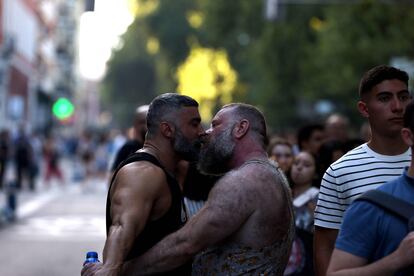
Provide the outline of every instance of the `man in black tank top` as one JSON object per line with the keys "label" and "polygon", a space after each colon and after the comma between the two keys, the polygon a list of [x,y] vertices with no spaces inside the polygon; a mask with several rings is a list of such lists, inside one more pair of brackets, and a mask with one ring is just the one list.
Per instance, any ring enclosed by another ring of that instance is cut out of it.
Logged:
{"label": "man in black tank top", "polygon": [[197,214],[190,219],[186,225],[174,233],[169,235],[141,256],[125,263],[124,268],[124,275],[146,275],[168,271],[185,263],[197,254],[193,262],[192,275],[282,275],[287,264],[294,234],[293,208],[287,181],[280,169],[268,160],[266,152],[267,136],[264,116],[256,107],[244,104],[231,104],[223,107],[214,117],[210,129],[206,131],[200,156],[199,167],[202,172],[223,176],[216,182],[209,194],[207,201]]}
{"label": "man in black tank top", "polygon": [[[107,198],[106,222],[107,238],[103,253],[103,262],[86,265],[82,270],[81,275],[118,275],[122,274],[122,266],[126,261],[141,255],[167,235],[181,228],[187,220],[181,190],[174,176],[174,172],[177,164],[181,160],[197,160],[201,145],[200,138],[203,133],[197,102],[189,97],[172,93],[168,93],[156,97],[150,104],[147,116],[147,132],[143,148],[132,155],[120,165],[113,175]],[[164,272],[164,275],[189,275],[191,271],[191,259],[181,265]]]}

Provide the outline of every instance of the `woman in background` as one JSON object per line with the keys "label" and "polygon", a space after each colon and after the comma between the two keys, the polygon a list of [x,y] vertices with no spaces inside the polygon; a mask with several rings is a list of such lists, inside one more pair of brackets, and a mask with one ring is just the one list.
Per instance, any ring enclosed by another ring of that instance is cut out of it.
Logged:
{"label": "woman in background", "polygon": [[293,243],[288,265],[285,271],[285,275],[313,275],[313,249],[312,245],[313,239],[313,231],[314,211],[316,204],[319,190],[312,185],[317,178],[317,174],[315,158],[308,152],[301,151],[297,154],[291,168],[290,176],[292,188],[292,192],[295,217],[296,235]]}
{"label": "woman in background", "polygon": [[271,139],[268,149],[268,155],[270,159],[276,162],[281,170],[283,171],[290,183],[290,170],[293,163],[294,157],[292,145],[286,140],[282,138],[278,137],[274,137],[276,138]]}

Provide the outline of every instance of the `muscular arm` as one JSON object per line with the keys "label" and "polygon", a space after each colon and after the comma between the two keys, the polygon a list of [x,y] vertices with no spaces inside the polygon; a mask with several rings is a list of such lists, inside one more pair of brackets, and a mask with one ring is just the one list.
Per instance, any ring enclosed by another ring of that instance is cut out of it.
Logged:
{"label": "muscular arm", "polygon": [[331,256],[335,246],[335,241],[338,234],[338,230],[334,229],[325,228],[317,226],[315,226],[314,241],[314,263],[315,275],[322,276],[326,275],[327,270]]}
{"label": "muscular arm", "polygon": [[384,276],[389,275],[393,275],[398,271],[414,263],[414,232],[412,232],[406,236],[395,251],[391,254],[375,262],[368,264],[366,259],[346,252],[338,249],[334,250],[329,266],[328,271],[328,276],[353,276],[351,275],[359,276],[382,275]]}
{"label": "muscular arm", "polygon": [[[140,162],[141,163],[128,165],[121,169],[115,180],[111,193],[111,208],[110,212],[112,219],[112,225],[110,226],[108,235],[103,252],[103,270],[111,271],[111,275],[116,275],[120,273],[120,269],[132,246],[135,239],[143,229],[150,214],[154,202],[158,197],[165,179],[162,171],[158,169]],[[151,185],[144,185],[147,183],[151,183]]]}
{"label": "muscular arm", "polygon": [[181,265],[187,261],[198,252],[207,247],[225,239],[238,230],[253,212],[253,209],[246,197],[248,190],[239,188],[247,183],[240,177],[231,175],[224,177],[218,181],[213,189],[205,206],[180,230],[166,237],[145,254],[137,259],[127,262],[124,268],[125,275],[141,275],[148,274],[170,270]]}

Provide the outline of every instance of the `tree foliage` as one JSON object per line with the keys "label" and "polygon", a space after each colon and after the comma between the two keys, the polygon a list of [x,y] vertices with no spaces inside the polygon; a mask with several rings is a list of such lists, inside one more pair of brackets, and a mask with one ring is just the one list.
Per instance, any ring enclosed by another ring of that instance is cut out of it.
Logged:
{"label": "tree foliage", "polygon": [[[233,100],[247,102],[258,106],[263,110],[272,129],[277,132],[291,127],[295,129],[304,122],[322,119],[326,114],[317,113],[314,106],[321,99],[330,101],[337,111],[347,114],[355,124],[361,123],[355,107],[359,79],[366,70],[378,64],[389,64],[394,57],[405,57],[411,60],[414,56],[414,34],[411,30],[414,22],[414,6],[405,0],[392,2],[369,0],[339,4],[331,4],[327,1],[318,5],[281,4],[278,19],[274,21],[267,21],[264,16],[264,0],[219,1],[215,0],[158,0],[152,0],[158,6],[152,12],[137,18],[124,36],[124,47],[114,53],[109,65],[109,70],[103,85],[107,101],[125,111],[124,103],[148,102],[154,95],[168,91],[174,91],[178,85],[176,75],[179,66],[184,63],[194,46],[226,51],[230,64],[237,73],[238,82],[233,91]],[[192,12],[200,13],[203,23],[197,27],[191,26],[188,15]],[[152,39],[158,42],[158,51],[150,53],[146,44]],[[142,4],[151,0],[137,0]]]}
{"label": "tree foliage", "polygon": [[140,26],[140,19],[136,19],[122,38],[123,47],[114,51],[111,58],[108,62],[108,70],[103,81],[102,90],[102,99],[107,108],[111,111],[119,125],[126,127],[131,125],[134,112],[137,106],[148,103],[153,97],[157,95],[155,91],[155,85],[157,77],[154,61],[150,58],[146,52],[146,41],[141,38],[145,37],[146,32],[145,28]]}

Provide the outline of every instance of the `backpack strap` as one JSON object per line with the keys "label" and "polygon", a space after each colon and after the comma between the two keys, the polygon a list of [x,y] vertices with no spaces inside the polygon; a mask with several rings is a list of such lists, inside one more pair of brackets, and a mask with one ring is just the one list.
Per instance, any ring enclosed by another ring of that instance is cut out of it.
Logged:
{"label": "backpack strap", "polygon": [[414,230],[414,205],[404,200],[398,198],[390,194],[377,190],[371,190],[366,192],[357,198],[356,200],[363,200],[368,201],[384,209],[389,212],[402,218],[408,222],[409,230],[412,231]]}

